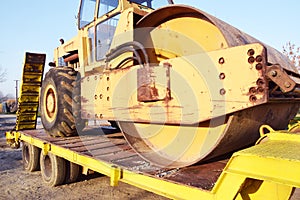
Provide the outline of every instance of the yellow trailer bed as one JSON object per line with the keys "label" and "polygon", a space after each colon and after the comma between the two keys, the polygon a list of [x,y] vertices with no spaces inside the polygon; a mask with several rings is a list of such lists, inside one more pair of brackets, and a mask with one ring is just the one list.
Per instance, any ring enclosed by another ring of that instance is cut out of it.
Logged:
{"label": "yellow trailer bed", "polygon": [[223,200],[230,199],[289,199],[296,187],[300,187],[300,135],[274,131],[267,126],[267,130],[271,133],[264,135],[262,130],[262,139],[257,143],[261,143],[247,149],[237,152],[228,158],[224,158],[179,169],[163,169],[149,163],[138,156],[127,144],[121,133],[110,133],[104,129],[98,128],[88,128],[79,136],[67,138],[53,138],[48,136],[43,129],[20,131],[6,132],[7,143],[19,146],[20,142],[25,142],[37,147],[46,155],[50,153],[82,166],[85,170],[89,169],[100,173],[110,177],[112,186],[117,186],[119,181],[127,183],[172,199],[193,199],[214,200],[218,199]]}

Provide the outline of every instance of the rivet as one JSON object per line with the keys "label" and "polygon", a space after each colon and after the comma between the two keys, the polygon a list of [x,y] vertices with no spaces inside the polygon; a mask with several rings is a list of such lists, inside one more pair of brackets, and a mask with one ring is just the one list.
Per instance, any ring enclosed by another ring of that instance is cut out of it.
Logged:
{"label": "rivet", "polygon": [[252,56],[256,53],[255,52],[253,49],[249,49],[247,53],[249,57],[250,56]]}
{"label": "rivet", "polygon": [[277,75],[277,71],[271,71],[270,74],[272,77],[276,77]]}
{"label": "rivet", "polygon": [[286,88],[290,88],[292,84],[289,82],[285,82],[284,85]]}
{"label": "rivet", "polygon": [[225,73],[221,73],[219,76],[220,79],[223,80],[227,77],[226,76]]}
{"label": "rivet", "polygon": [[221,49],[225,48],[224,47],[224,43],[221,43]]}
{"label": "rivet", "polygon": [[261,86],[265,84],[265,83],[263,79],[258,79],[256,83],[258,86]]}
{"label": "rivet", "polygon": [[255,59],[253,56],[249,57],[248,62],[248,63],[253,64],[255,61]]}
{"label": "rivet", "polygon": [[263,66],[261,63],[258,63],[256,66],[257,71],[258,70],[262,70]]}
{"label": "rivet", "polygon": [[222,95],[222,96],[226,94],[226,91],[223,87],[220,91],[220,95]]}
{"label": "rivet", "polygon": [[263,57],[260,55],[259,54],[256,58],[256,62],[262,62],[263,61]]}
{"label": "rivet", "polygon": [[263,93],[264,92],[264,88],[262,87],[258,87],[257,91],[260,93]]}
{"label": "rivet", "polygon": [[219,60],[219,64],[224,64],[225,62],[225,60],[222,56]]}
{"label": "rivet", "polygon": [[255,87],[251,87],[249,90],[249,93],[252,94],[256,94],[257,93],[257,89]]}
{"label": "rivet", "polygon": [[257,101],[257,97],[255,95],[251,95],[249,99],[251,103],[252,102],[253,103]]}

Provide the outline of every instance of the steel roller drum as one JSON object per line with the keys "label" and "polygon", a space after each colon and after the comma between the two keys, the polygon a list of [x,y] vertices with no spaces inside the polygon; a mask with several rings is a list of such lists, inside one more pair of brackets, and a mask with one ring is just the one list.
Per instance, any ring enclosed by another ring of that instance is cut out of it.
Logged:
{"label": "steel roller drum", "polygon": [[[296,114],[299,109],[299,103],[286,100],[270,102],[264,104],[249,108],[232,113],[225,113],[212,118],[212,119],[194,124],[167,124],[128,122],[118,122],[127,141],[138,154],[147,160],[159,166],[172,168],[175,167],[182,167],[213,158],[248,146],[254,144],[259,137],[259,127],[264,124],[268,124],[275,129],[285,129],[290,121]],[[261,42],[220,20],[206,13],[191,7],[179,5],[174,5],[159,9],[147,15],[138,22],[137,28],[150,28],[149,37],[144,37],[137,39],[145,46],[149,45],[149,40],[155,46],[160,45],[155,33],[163,30],[175,32],[190,38],[200,46],[202,52],[207,52],[255,43],[261,43]],[[264,44],[267,50],[268,63],[277,63],[287,70],[298,73],[296,69],[287,58],[276,50]],[[149,54],[154,51],[157,53],[150,55],[151,62],[160,62],[168,59],[174,56],[162,49],[148,50]],[[184,74],[188,69],[184,66],[174,67],[178,74]],[[210,103],[208,99],[194,103],[203,106]],[[180,90],[180,83],[177,88],[173,90],[173,96],[176,96],[176,90]],[[202,77],[202,82],[209,82],[208,77]],[[183,102],[186,100],[182,95],[177,101]],[[205,68],[205,64],[197,63],[199,68]],[[183,80],[184,84],[189,85],[189,80]],[[198,92],[191,87],[191,93]],[[240,80],[232,80],[238,84]],[[177,58],[184,55],[176,55]],[[216,91],[209,91],[213,94]]]}

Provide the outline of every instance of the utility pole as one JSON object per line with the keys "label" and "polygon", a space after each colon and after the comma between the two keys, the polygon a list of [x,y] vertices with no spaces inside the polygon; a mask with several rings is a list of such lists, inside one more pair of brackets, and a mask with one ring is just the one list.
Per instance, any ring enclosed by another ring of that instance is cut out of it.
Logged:
{"label": "utility pole", "polygon": [[14,80],[16,83],[15,90],[16,88],[16,106],[18,103],[18,81],[20,80]]}

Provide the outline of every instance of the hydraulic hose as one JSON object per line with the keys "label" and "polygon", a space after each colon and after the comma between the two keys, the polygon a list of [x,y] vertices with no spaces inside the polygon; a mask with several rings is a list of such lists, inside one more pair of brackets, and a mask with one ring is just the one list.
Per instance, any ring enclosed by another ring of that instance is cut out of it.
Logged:
{"label": "hydraulic hose", "polygon": [[[138,59],[140,58],[139,53],[136,51],[138,50],[142,51],[143,56],[144,56],[146,66],[147,65],[149,65],[149,58],[146,51],[144,47],[141,43],[134,41],[130,41],[132,42],[129,42],[122,44],[117,47],[113,49],[106,55],[107,59],[106,60],[107,62],[126,52],[129,51],[129,52],[133,52],[137,58]],[[140,64],[143,62],[139,62]]]}

